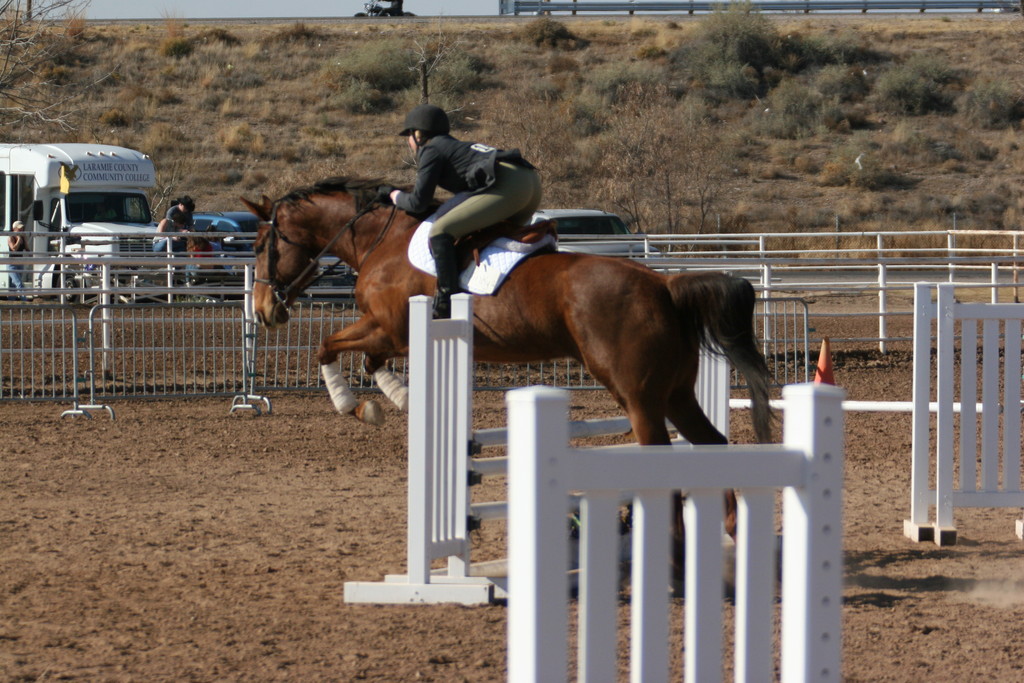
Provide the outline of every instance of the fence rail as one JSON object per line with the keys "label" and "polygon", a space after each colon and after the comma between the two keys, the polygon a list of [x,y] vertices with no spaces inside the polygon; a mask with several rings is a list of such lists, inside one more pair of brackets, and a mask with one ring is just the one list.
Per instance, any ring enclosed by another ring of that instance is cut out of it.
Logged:
{"label": "fence rail", "polygon": [[[58,265],[74,264],[77,273],[90,273],[90,289],[31,290],[37,297],[34,303],[11,301],[0,303],[0,400],[42,399],[76,401],[94,379],[96,402],[143,396],[230,394],[235,390],[260,398],[269,392],[322,388],[315,355],[321,339],[359,317],[349,287],[318,288],[299,301],[288,326],[270,331],[257,329],[245,299],[254,278],[251,258],[223,259],[240,269],[241,276],[231,287],[185,288],[165,277],[187,270],[188,258],[151,255],[139,257],[96,257],[90,260],[50,257]],[[755,328],[774,372],[775,386],[808,380],[815,322],[820,318],[842,316],[876,317],[878,335],[855,338],[832,333],[835,343],[876,343],[884,353],[887,343],[912,339],[890,334],[891,321],[912,316],[912,292],[915,281],[953,282],[968,300],[1017,301],[1024,256],[1019,233],[1007,231],[946,231],[849,233],[838,231],[824,233],[681,235],[646,236],[654,254],[641,262],[663,272],[722,270],[750,279],[761,293]],[[128,351],[126,344],[139,344],[147,324],[139,317],[160,315],[160,302],[170,298],[182,306],[224,306],[223,312],[206,319],[189,314],[211,339],[186,348],[182,331],[163,353],[182,358],[218,355],[240,374],[229,387],[226,378],[216,388],[209,369],[189,368],[205,376],[174,379],[156,376],[157,361],[140,362],[152,349]],[[473,379],[478,389],[513,387],[539,383],[574,389],[599,386],[576,361],[559,360],[525,365],[478,364]],[[360,354],[344,354],[341,367],[353,389],[371,390],[374,381],[364,373]],[[858,299],[858,311],[819,310],[805,302],[824,292]],[[139,377],[110,379],[104,364],[118,355],[122,371],[145,369]],[[216,315],[232,315],[231,332],[215,333]],[[84,300],[106,312],[107,318],[90,319],[87,308],[72,303]],[[405,374],[405,360],[394,361],[392,370]],[[0,257],[0,274],[15,260]],[[126,325],[119,333],[126,338],[116,342],[110,334]],[[62,305],[38,303],[46,299],[66,302]]]}
{"label": "fence rail", "polygon": [[[856,12],[929,11],[996,11],[1019,10],[1020,5],[1013,2],[997,0],[760,0],[753,0],[752,6],[763,12],[774,13]],[[631,15],[640,12],[701,14],[712,12],[726,4],[722,2],[598,2],[551,2],[544,0],[500,0],[499,13],[503,15],[567,13],[623,13]]]}

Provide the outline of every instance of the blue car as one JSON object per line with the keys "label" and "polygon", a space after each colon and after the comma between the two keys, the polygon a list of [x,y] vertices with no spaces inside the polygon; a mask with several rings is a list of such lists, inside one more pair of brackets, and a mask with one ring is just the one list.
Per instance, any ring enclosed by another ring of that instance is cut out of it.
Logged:
{"label": "blue car", "polygon": [[[237,256],[231,252],[252,252],[255,237],[260,221],[254,214],[244,211],[229,211],[225,212],[198,212],[193,214],[194,230],[198,233],[208,232],[225,233],[241,233],[237,235],[218,236],[213,239],[220,243],[223,254]],[[322,278],[318,283],[319,287],[351,289],[356,283],[356,274],[347,265],[339,264],[328,277]]]}
{"label": "blue car", "polygon": [[251,252],[260,220],[253,214],[245,211],[228,211],[226,212],[198,212],[193,215],[195,232],[241,233],[237,235],[226,235],[215,238],[224,252]]}

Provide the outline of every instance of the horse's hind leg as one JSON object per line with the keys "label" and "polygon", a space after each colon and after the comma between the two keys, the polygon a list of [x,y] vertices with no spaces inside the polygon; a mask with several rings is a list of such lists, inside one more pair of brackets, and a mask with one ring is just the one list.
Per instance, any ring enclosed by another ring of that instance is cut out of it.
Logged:
{"label": "horse's hind leg", "polygon": [[384,395],[401,411],[407,412],[409,391],[408,386],[393,372],[387,366],[387,358],[366,355],[364,362],[364,366],[368,374],[372,374],[373,378]]}
{"label": "horse's hind leg", "polygon": [[408,408],[408,398],[409,390],[407,385],[393,372],[385,366],[382,366],[373,373],[373,377],[382,392],[400,411],[407,412]]}
{"label": "horse's hind leg", "polygon": [[[667,412],[667,416],[683,437],[693,444],[727,444],[728,440],[714,425],[703,411],[692,389],[677,389],[670,399]],[[734,490],[728,490],[725,495],[725,531],[735,539],[737,519],[737,500]],[[678,510],[681,519],[681,505]]]}

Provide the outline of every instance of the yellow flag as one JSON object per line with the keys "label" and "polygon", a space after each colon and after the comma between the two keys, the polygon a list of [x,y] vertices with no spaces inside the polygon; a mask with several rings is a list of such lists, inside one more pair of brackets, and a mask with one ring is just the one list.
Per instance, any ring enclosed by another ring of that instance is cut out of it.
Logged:
{"label": "yellow flag", "polygon": [[68,194],[70,190],[70,183],[77,175],[77,167],[62,163],[59,171],[60,181],[60,192],[63,194]]}

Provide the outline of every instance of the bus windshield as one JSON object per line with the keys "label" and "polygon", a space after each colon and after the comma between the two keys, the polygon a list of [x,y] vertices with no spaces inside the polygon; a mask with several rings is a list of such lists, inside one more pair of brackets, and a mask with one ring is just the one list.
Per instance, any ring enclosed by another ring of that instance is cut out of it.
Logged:
{"label": "bus windshield", "polygon": [[84,192],[67,195],[68,218],[71,223],[94,222],[103,222],[141,224],[152,224],[152,218],[146,197],[136,193],[106,192]]}

